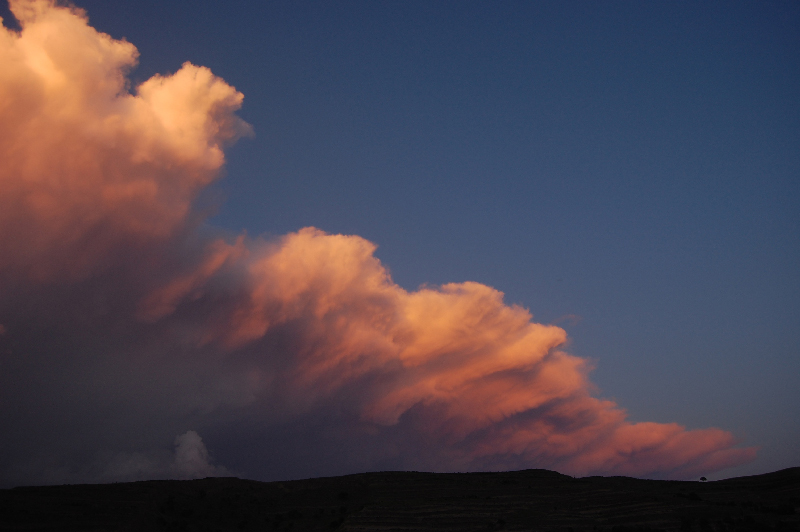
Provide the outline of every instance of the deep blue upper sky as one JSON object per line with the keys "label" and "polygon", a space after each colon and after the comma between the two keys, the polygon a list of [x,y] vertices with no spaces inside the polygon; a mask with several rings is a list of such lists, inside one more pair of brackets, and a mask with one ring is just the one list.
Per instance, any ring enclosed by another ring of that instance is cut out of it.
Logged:
{"label": "deep blue upper sky", "polygon": [[598,395],[617,399],[635,421],[679,422],[691,428],[719,426],[762,448],[757,461],[725,475],[753,473],[800,465],[800,103],[800,4],[793,2],[245,2],[125,0],[79,0],[94,27],[138,46],[142,64],[132,75],[134,81],[177,70],[184,61],[206,66],[246,95],[241,115],[257,133],[228,150],[227,177],[215,189],[224,199],[212,224],[254,235],[277,235],[312,225],[327,231],[358,234],[380,245],[377,254],[404,288],[471,279],[505,291],[506,301],[528,307],[537,321],[561,324],[571,336],[570,353],[595,360]]}

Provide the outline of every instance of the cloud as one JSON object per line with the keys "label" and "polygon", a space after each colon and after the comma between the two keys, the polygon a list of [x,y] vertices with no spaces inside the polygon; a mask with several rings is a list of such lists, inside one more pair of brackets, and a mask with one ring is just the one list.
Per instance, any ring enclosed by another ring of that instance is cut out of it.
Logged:
{"label": "cloud", "polygon": [[225,476],[229,474],[225,468],[211,465],[209,461],[209,453],[200,436],[194,431],[189,431],[175,438],[175,455],[174,462],[171,469],[175,476],[186,479],[202,478],[216,476]]}
{"label": "cloud", "polygon": [[138,53],[132,44],[114,39],[89,27],[81,11],[53,7],[49,1],[17,1],[10,4],[23,29],[21,36],[4,29],[0,54],[3,66],[0,81],[3,127],[0,133],[0,157],[4,161],[0,197],[0,247],[5,251],[0,258],[0,268],[22,271],[38,280],[82,278],[99,272],[121,248],[141,246],[168,239],[187,225],[192,202],[200,190],[215,179],[224,159],[222,147],[250,129],[232,113],[240,107],[243,96],[206,69],[186,63],[174,76],[150,78],[129,95],[126,73],[135,66]]}
{"label": "cloud", "polygon": [[[93,30],[82,11],[43,0],[17,0],[10,3],[22,31],[0,30],[0,160],[0,381],[0,425],[7,428],[0,442],[0,482],[7,484],[170,476],[181,478],[222,474],[226,469],[210,465],[201,431],[221,461],[252,477],[317,475],[389,467],[441,470],[514,469],[541,466],[576,475],[611,474],[674,478],[692,477],[752,460],[756,450],[738,447],[732,435],[719,429],[688,430],[676,424],[630,423],[619,405],[595,397],[587,361],[563,351],[568,336],[560,327],[534,323],[526,308],[504,304],[502,292],[472,281],[408,291],[395,284],[374,253],[375,245],[357,236],[332,235],[310,227],[270,241],[227,234],[206,225],[192,205],[200,192],[219,175],[225,146],[251,131],[235,114],[244,96],[206,69],[186,63],[179,71],[130,88],[126,76],[138,57],[133,45]],[[175,460],[163,453],[177,433]]]}
{"label": "cloud", "polygon": [[[176,437],[174,441],[174,452],[170,454],[160,450],[148,452],[134,451],[136,452],[98,453],[90,470],[84,473],[83,481],[100,482],[138,481],[152,479],[191,479],[211,477],[231,476],[231,472],[224,467],[213,464],[208,451],[202,439],[197,432],[190,430]],[[61,470],[62,479],[50,478],[50,482],[69,482],[70,472]]]}

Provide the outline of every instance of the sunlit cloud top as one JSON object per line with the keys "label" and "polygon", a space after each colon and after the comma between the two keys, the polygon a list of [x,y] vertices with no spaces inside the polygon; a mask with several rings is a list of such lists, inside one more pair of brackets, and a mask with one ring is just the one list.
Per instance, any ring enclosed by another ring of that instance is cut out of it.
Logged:
{"label": "sunlit cloud top", "polygon": [[[548,468],[575,475],[602,474],[687,478],[752,461],[755,449],[738,447],[732,434],[717,428],[688,430],[676,423],[631,423],[616,402],[597,398],[588,376],[592,365],[566,351],[567,333],[560,327],[535,323],[527,309],[505,303],[501,292],[474,281],[406,290],[397,285],[375,255],[375,245],[360,237],[308,228],[268,241],[213,230],[193,206],[198,194],[221,174],[225,147],[252,129],[235,115],[244,96],[206,68],[187,63],[178,71],[131,87],[127,75],[138,59],[134,45],[93,30],[82,11],[45,0],[16,0],[10,5],[23,30],[0,30],[0,266],[0,424],[6,428],[0,444],[0,479],[3,483],[84,481],[228,473],[213,457],[200,435],[228,433],[230,446],[253,445],[264,433],[290,425],[306,427],[297,448],[328,438],[346,462],[364,470],[384,465],[433,470]],[[266,439],[260,453],[275,453]]]}

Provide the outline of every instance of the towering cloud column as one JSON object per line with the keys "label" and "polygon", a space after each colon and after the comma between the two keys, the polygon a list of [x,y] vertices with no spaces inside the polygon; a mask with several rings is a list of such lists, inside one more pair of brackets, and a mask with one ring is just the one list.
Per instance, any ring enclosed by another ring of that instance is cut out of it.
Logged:
{"label": "towering cloud column", "polygon": [[[617,404],[592,397],[586,361],[562,351],[567,336],[562,328],[534,323],[526,308],[504,305],[502,293],[480,283],[456,283],[409,292],[394,284],[368,241],[356,236],[331,235],[310,227],[269,242],[227,235],[206,226],[192,205],[198,194],[217,177],[224,162],[223,147],[251,131],[235,114],[244,96],[206,69],[187,63],[173,75],[153,78],[132,89],[126,76],[138,57],[134,46],[91,29],[83,12],[45,0],[14,0],[10,5],[23,30],[0,29],[0,398],[0,480],[5,483],[137,478],[177,474],[168,448],[176,440],[187,465],[179,473],[225,471],[213,464],[200,436],[205,431],[233,456],[238,446],[251,446],[262,434],[301,422],[316,439],[330,438],[332,425],[343,449],[333,454],[356,470],[383,464],[452,470],[546,467],[573,474],[615,474],[678,478],[695,476],[750,461],[756,451],[735,447],[734,437],[720,429],[686,430],[677,424],[631,423]],[[295,449],[315,445],[306,438],[293,441]],[[277,453],[266,438],[259,453]],[[240,475],[260,475],[245,465]]]}

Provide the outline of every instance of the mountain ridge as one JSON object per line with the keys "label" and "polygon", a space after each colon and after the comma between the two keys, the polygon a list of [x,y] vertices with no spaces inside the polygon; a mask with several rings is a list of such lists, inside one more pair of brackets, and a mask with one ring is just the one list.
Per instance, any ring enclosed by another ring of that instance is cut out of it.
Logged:
{"label": "mountain ridge", "polygon": [[442,473],[387,471],[285,481],[263,482],[232,477],[212,477],[195,480],[152,480],[123,483],[17,487],[0,491],[0,531],[123,531],[146,530],[162,531],[317,530],[364,531],[381,530],[412,531],[434,530],[483,531],[513,530],[629,532],[682,531],[800,531],[800,466],[770,473],[708,482],[636,479],[628,477],[574,477],[540,469],[504,472]]}

